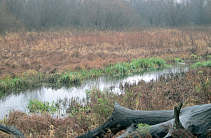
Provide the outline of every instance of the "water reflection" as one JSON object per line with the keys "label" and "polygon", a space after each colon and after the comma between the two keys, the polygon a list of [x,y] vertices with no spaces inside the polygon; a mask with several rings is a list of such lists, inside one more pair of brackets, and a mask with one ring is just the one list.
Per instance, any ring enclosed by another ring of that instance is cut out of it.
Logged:
{"label": "water reflection", "polygon": [[136,75],[125,78],[105,77],[105,76],[89,80],[84,81],[84,82],[80,87],[74,86],[69,88],[65,87],[63,87],[59,89],[54,89],[47,87],[43,86],[37,89],[33,90],[28,90],[17,95],[10,95],[0,100],[0,119],[2,119],[5,115],[9,113],[10,110],[20,110],[24,112],[28,112],[27,106],[29,101],[33,99],[37,99],[44,102],[45,101],[50,101],[48,102],[56,101],[59,99],[69,98],[73,98],[73,97],[77,98],[81,100],[86,97],[86,92],[84,91],[94,88],[101,90],[107,89],[108,90],[117,93],[121,93],[122,91],[123,90],[119,87],[122,85],[124,86],[125,83],[137,83],[141,80],[148,82],[152,80],[156,80],[159,76],[164,75],[166,75],[170,73],[175,73],[184,72],[188,71],[188,67],[182,67],[184,68],[177,67],[173,67],[175,68],[171,68],[158,71],[146,72],[143,74]]}

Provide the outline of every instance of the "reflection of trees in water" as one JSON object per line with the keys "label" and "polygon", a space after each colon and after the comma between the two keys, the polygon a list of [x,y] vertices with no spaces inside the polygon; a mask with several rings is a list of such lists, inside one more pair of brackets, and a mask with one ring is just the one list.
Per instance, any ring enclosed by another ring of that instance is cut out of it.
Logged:
{"label": "reflection of trees in water", "polygon": [[[26,98],[28,98],[27,94],[28,95],[33,95],[31,94],[35,92],[36,92],[36,93],[41,95],[43,94],[43,90],[41,89],[44,87],[31,87],[33,88],[23,89],[16,89],[12,91],[8,92],[5,93],[0,99],[0,105],[9,99],[14,96],[16,97],[20,97],[22,96]],[[36,94],[32,94],[34,95],[37,95]],[[33,96],[29,96],[31,97]],[[38,96],[34,96],[36,97]]]}
{"label": "reflection of trees in water", "polygon": [[23,93],[23,99],[21,100],[30,100],[34,99],[41,100],[45,92],[45,91],[44,87],[39,87],[41,88],[37,88],[34,90],[29,90]]}
{"label": "reflection of trees in water", "polygon": [[95,79],[90,80],[92,81],[88,80],[88,81],[83,84],[85,84],[90,87],[95,88],[97,88],[101,90],[105,89],[109,89],[110,87],[118,85],[124,78],[122,77],[104,76],[102,76]]}
{"label": "reflection of trees in water", "polygon": [[4,103],[9,97],[4,97],[4,98],[0,100],[0,105]]}
{"label": "reflection of trees in water", "polygon": [[136,83],[137,83],[142,80],[146,81],[147,82],[151,81],[152,79],[155,80],[159,78],[161,75],[166,76],[169,74],[173,73],[173,74],[181,72],[185,72],[188,71],[188,67],[183,68],[179,67],[173,67],[168,69],[154,70],[150,70],[146,72],[140,72],[136,74],[131,76],[119,77],[107,76],[103,76],[91,79],[84,80],[84,82],[79,86],[81,87],[72,87],[73,92],[77,91],[78,92],[84,92],[85,94],[85,90],[89,90],[95,88],[103,91],[105,89],[111,92],[116,92],[118,93],[122,91],[122,88],[120,87],[124,87],[124,84],[127,83],[131,84]]}

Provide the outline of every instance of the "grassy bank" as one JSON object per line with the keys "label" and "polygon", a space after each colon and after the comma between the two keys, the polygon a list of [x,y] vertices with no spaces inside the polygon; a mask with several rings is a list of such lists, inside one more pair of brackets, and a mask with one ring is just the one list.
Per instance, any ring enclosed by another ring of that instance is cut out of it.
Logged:
{"label": "grassy bank", "polygon": [[[177,105],[181,102],[183,102],[183,107],[194,105],[210,103],[211,97],[211,89],[210,85],[211,75],[211,69],[206,67],[205,68],[193,69],[186,73],[182,73],[173,75],[168,75],[167,78],[164,76],[159,77],[157,82],[153,81],[146,83],[145,81],[141,81],[137,84],[127,84],[123,87],[124,91],[121,95],[118,95],[113,93],[109,93],[106,91],[100,91],[97,89],[92,89],[87,92],[90,100],[85,107],[80,104],[77,100],[72,100],[71,105],[68,111],[70,114],[70,116],[63,118],[54,118],[44,111],[41,115],[34,114],[30,115],[17,111],[10,113],[7,119],[0,121],[5,124],[14,125],[23,132],[26,136],[43,137],[75,137],[99,126],[110,116],[113,110],[113,107],[116,102],[123,106],[131,109],[140,110],[169,110],[173,109],[175,105]],[[5,135],[0,132],[0,136],[2,137]],[[111,134],[110,134],[108,133],[108,138]]]}
{"label": "grassy bank", "polygon": [[2,95],[5,95],[5,93],[11,90],[16,90],[28,88],[38,86],[42,84],[43,83],[47,83],[51,85],[58,86],[66,84],[79,84],[85,79],[92,77],[96,77],[102,75],[110,75],[120,77],[126,76],[135,73],[150,69],[161,68],[165,67],[167,66],[166,62],[162,59],[154,58],[149,58],[145,59],[135,59],[129,62],[125,62],[114,64],[112,64],[103,68],[87,70],[85,69],[74,70],[70,72],[64,73],[55,73],[47,74],[39,73],[35,71],[32,71],[21,74],[21,75],[14,78],[11,78],[9,75],[2,79],[0,79],[0,90]]}
{"label": "grassy bank", "polygon": [[203,67],[207,67],[211,68],[211,60],[207,60],[209,61],[204,61],[198,62],[192,65],[191,64],[191,68],[198,68]]}

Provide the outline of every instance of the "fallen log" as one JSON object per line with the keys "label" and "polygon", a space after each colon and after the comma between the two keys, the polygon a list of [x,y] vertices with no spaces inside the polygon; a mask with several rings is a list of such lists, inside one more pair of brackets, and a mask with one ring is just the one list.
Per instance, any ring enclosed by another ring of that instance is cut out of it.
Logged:
{"label": "fallen log", "polygon": [[[173,137],[188,138],[196,138],[196,136],[195,136],[188,131],[188,128],[186,131],[185,128],[182,124],[179,117],[181,108],[182,106],[182,102],[179,107],[175,106],[174,111],[174,119],[172,119],[166,122],[150,126],[147,126],[139,128],[139,125],[141,124],[134,123],[128,128],[126,130],[125,134],[122,135],[116,138],[124,138],[128,137],[133,138],[147,137],[147,136],[155,138],[159,137],[170,138],[173,136]],[[189,124],[188,124],[189,126],[191,125]]]}
{"label": "fallen log", "polygon": [[7,126],[0,123],[0,131],[1,131],[14,136],[20,138],[25,138],[23,133],[15,127],[13,126]]}
{"label": "fallen log", "polygon": [[[126,133],[119,137],[120,138],[126,137],[129,135],[130,137],[139,138],[141,135],[142,137],[146,135],[142,130],[138,130],[137,128],[137,124],[147,124],[151,125],[150,127],[149,134],[151,134],[153,138],[154,137],[166,137],[170,136],[168,135],[172,129],[168,130],[169,126],[171,129],[175,122],[174,115],[174,110],[168,110],[150,111],[132,110],[125,108],[121,106],[116,103],[114,107],[114,110],[112,114],[108,120],[101,126],[82,135],[77,137],[78,138],[94,138],[96,137],[103,138],[109,130],[111,132],[115,135],[118,132],[127,128]],[[184,128],[185,131],[189,132],[195,136],[200,137],[204,137],[210,134],[209,133],[208,131],[211,127],[211,104],[205,104],[203,105],[197,105],[184,108],[180,110],[179,119],[181,124]]]}

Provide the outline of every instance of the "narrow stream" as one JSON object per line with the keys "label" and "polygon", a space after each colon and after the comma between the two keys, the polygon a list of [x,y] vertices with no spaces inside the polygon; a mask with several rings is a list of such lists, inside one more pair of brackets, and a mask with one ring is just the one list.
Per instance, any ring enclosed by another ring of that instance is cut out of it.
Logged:
{"label": "narrow stream", "polygon": [[10,112],[8,111],[15,110],[19,110],[24,112],[28,112],[27,106],[29,101],[33,99],[37,99],[44,102],[48,101],[49,102],[56,101],[59,99],[64,99],[65,97],[69,99],[74,97],[79,99],[80,100],[85,99],[86,97],[86,93],[85,91],[90,89],[95,88],[102,90],[107,89],[110,91],[117,93],[121,93],[122,91],[119,86],[121,82],[123,86],[126,82],[129,83],[137,83],[141,80],[148,82],[152,80],[156,80],[159,76],[164,75],[171,73],[187,72],[189,68],[187,67],[172,67],[172,68],[161,70],[149,72],[146,72],[142,74],[130,76],[126,78],[123,79],[111,77],[107,77],[103,76],[95,79],[85,80],[83,84],[79,87],[73,87],[69,88],[63,87],[59,89],[55,89],[44,87],[44,86],[38,89],[26,91],[18,95],[12,94],[0,100],[0,119],[4,119],[2,118]]}

